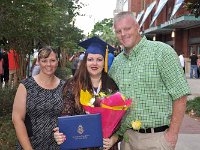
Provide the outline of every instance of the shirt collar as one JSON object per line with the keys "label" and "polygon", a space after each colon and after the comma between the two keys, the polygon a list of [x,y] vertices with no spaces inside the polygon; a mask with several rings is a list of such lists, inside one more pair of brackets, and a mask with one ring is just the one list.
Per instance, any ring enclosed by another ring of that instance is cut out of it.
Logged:
{"label": "shirt collar", "polygon": [[124,55],[124,56],[128,57],[127,58],[133,55],[136,56],[141,50],[145,44],[147,39],[146,36],[143,36],[140,42],[134,47],[133,48],[128,55],[128,53],[126,53],[125,49],[123,53]]}

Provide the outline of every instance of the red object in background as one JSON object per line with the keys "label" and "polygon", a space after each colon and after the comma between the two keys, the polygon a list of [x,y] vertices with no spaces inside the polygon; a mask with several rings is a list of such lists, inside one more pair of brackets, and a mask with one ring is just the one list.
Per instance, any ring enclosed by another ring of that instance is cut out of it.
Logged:
{"label": "red object in background", "polygon": [[9,49],[8,56],[9,66],[9,70],[15,70],[19,69],[19,57],[15,50],[11,49],[10,51]]}

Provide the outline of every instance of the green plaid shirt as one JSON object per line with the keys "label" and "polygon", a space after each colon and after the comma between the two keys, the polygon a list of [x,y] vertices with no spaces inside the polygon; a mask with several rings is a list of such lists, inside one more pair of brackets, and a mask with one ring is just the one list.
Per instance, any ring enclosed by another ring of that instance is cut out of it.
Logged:
{"label": "green plaid shirt", "polygon": [[115,58],[109,73],[111,77],[115,80],[119,88],[120,92],[126,96],[126,98],[132,98],[132,105],[128,111],[126,116],[123,118],[122,123],[120,128],[117,132],[118,135],[123,135],[126,130],[131,127],[131,121],[140,120],[142,123],[142,128],[156,127],[170,124],[170,118],[172,114],[172,105],[173,101],[185,95],[190,94],[190,90],[178,57],[175,51],[168,45],[164,43],[156,41],[150,41],[143,37],[141,41],[136,45],[128,55],[124,52],[121,53]]}

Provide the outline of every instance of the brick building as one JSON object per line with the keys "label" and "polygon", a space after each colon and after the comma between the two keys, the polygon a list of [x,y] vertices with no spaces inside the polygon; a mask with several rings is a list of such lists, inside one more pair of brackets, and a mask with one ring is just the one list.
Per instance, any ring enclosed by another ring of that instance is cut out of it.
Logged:
{"label": "brick building", "polygon": [[186,58],[186,71],[189,72],[189,62],[188,58],[192,51],[196,51],[199,56],[200,54],[200,17],[196,18],[187,11],[184,7],[184,0],[128,0],[128,10],[133,12],[136,16],[138,23],[139,21],[141,33],[151,40],[156,40],[164,42],[174,47],[178,54],[183,53]]}

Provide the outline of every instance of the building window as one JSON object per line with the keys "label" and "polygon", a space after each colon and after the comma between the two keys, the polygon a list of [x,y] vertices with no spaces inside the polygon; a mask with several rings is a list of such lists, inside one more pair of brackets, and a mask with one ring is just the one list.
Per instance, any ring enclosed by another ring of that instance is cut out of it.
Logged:
{"label": "building window", "polygon": [[200,45],[191,45],[193,46],[189,46],[189,53],[190,55],[194,52],[192,51],[195,51],[197,55],[200,55]]}

